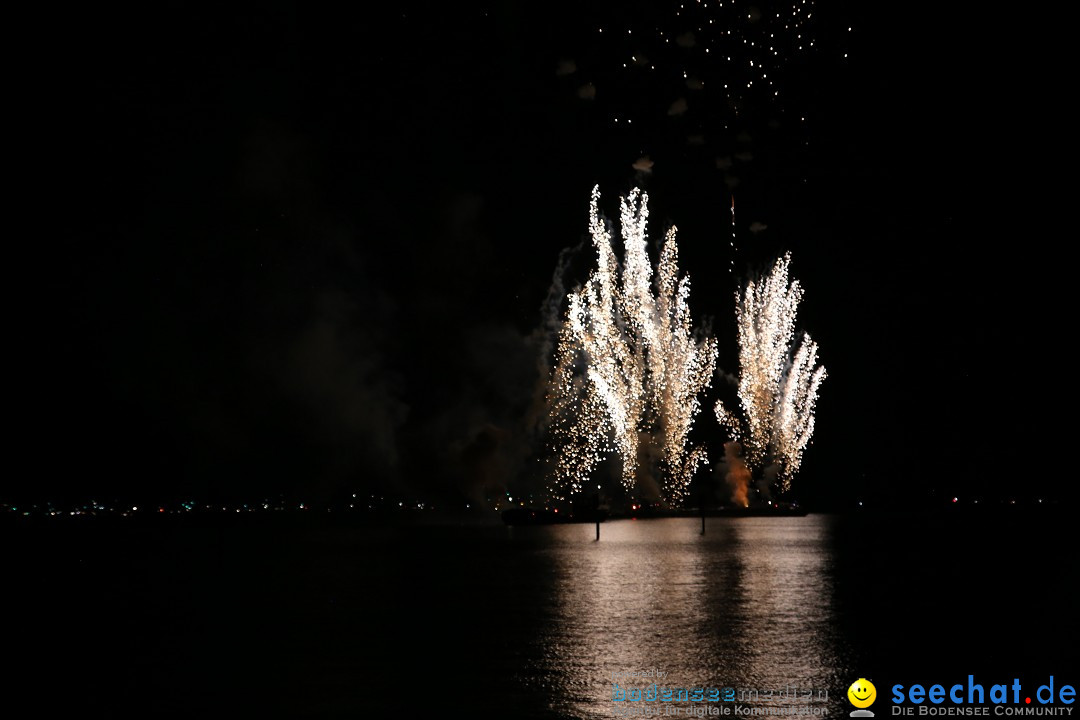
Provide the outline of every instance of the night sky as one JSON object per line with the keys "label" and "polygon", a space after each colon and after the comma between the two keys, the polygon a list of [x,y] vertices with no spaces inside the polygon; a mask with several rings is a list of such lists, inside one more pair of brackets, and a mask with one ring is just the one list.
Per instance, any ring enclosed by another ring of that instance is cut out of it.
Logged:
{"label": "night sky", "polygon": [[[829,376],[822,389],[815,437],[795,485],[822,505],[849,506],[855,499],[930,502],[950,495],[1058,499],[1073,494],[1072,219],[1074,172],[1070,77],[1054,19],[1041,11],[944,10],[938,5],[819,2],[811,26],[816,46],[784,66],[782,102],[749,97],[738,120],[722,128],[726,103],[709,91],[720,66],[702,66],[703,100],[663,79],[639,85],[601,72],[602,60],[630,47],[594,30],[647,24],[656,4],[517,3],[327,7],[275,2],[233,9],[185,4],[89,6],[27,21],[12,103],[16,227],[7,232],[9,395],[10,467],[0,482],[0,499],[72,501],[101,497],[168,503],[187,498],[259,499],[280,494],[323,502],[359,488],[449,499],[535,483],[536,440],[530,429],[537,384],[541,310],[562,250],[585,240],[589,192],[599,182],[605,209],[614,218],[619,195],[640,183],[650,194],[653,239],[678,224],[682,267],[693,279],[690,308],[720,338],[720,369],[736,374],[729,207],[735,192],[739,273],[761,269],[787,249],[806,295],[798,323],[818,340]],[[570,263],[571,281],[582,282],[591,260],[587,244]],[[612,123],[627,108],[646,119],[633,130]],[[720,440],[709,411],[698,422],[702,440]],[[666,106],[681,94],[690,98],[688,114],[668,116]],[[630,167],[645,154],[656,163],[647,175]],[[715,160],[745,154],[727,174]],[[707,403],[731,390],[718,377]],[[577,96],[583,82],[595,82],[595,98]]]}

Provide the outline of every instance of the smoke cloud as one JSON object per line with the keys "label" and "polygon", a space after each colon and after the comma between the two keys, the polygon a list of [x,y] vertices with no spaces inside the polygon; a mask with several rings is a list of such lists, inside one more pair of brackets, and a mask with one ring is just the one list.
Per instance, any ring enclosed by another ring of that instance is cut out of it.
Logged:
{"label": "smoke cloud", "polygon": [[724,444],[724,459],[721,464],[721,470],[727,483],[731,489],[731,501],[740,506],[745,507],[749,506],[749,490],[752,477],[749,469],[742,458],[742,445],[736,441],[729,441]]}

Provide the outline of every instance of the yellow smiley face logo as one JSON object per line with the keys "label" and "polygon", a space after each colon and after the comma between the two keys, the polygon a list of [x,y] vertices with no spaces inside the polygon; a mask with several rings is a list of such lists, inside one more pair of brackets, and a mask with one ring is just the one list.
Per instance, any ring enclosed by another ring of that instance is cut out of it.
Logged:
{"label": "yellow smiley face logo", "polygon": [[848,697],[850,702],[857,708],[866,708],[873,704],[876,698],[876,689],[874,685],[864,678],[860,678],[851,685],[848,690]]}

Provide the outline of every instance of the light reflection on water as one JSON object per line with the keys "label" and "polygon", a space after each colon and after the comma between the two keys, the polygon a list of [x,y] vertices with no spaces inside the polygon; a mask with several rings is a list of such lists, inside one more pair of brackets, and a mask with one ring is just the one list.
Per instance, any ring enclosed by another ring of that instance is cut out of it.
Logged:
{"label": "light reflection on water", "polygon": [[[601,525],[601,541],[595,542],[593,525],[564,525],[541,529],[550,535],[537,551],[546,555],[553,573],[551,602],[545,623],[535,640],[535,665],[522,681],[543,684],[560,716],[612,717],[612,673],[658,669],[668,673],[658,684],[676,687],[728,687],[778,691],[788,687],[829,691],[833,706],[851,670],[846,666],[832,615],[832,557],[826,538],[828,518],[818,516],[785,518],[710,518],[704,537],[697,519],[620,520]],[[652,681],[631,679],[629,684],[643,688]],[[807,703],[774,698],[772,704]]]}
{"label": "light reflection on water", "polygon": [[82,714],[143,717],[169,703],[173,716],[358,717],[588,718],[613,717],[610,673],[660,668],[668,687],[828,690],[828,715],[845,717],[851,709],[843,694],[854,679],[1019,678],[1035,687],[1076,665],[1078,592],[1074,510],[953,512],[949,510],[782,518],[709,518],[704,538],[695,519],[608,522],[597,544],[592,526],[508,527],[490,522],[415,524],[288,522],[140,527],[93,525],[16,532],[8,585],[17,590],[13,619],[34,630],[41,659],[20,662],[35,677],[62,679],[64,693]]}

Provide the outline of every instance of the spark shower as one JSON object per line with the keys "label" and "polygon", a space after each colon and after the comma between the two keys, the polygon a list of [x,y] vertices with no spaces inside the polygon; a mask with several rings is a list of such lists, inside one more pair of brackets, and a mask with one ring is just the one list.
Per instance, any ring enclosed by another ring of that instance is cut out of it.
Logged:
{"label": "spark shower", "polygon": [[[560,502],[584,491],[601,460],[614,455],[621,463],[621,485],[629,492],[662,500],[673,507],[684,504],[694,473],[709,460],[705,446],[690,443],[690,432],[717,367],[717,341],[693,327],[689,306],[690,280],[679,272],[675,226],[666,233],[654,273],[647,249],[648,197],[637,188],[619,201],[623,256],[619,261],[611,232],[599,212],[599,187],[593,188],[588,224],[597,263],[581,288],[569,293],[548,391],[548,416],[554,463],[548,488],[553,502]],[[768,472],[787,489],[814,429],[813,411],[825,368],[817,367],[817,345],[806,335],[795,338],[794,321],[802,291],[798,283],[786,281],[790,258],[784,255],[766,278],[750,281],[736,300],[740,353],[739,397],[745,419],[741,421],[718,401],[715,410],[718,420],[746,450],[746,465],[756,476]]]}
{"label": "spark shower", "polygon": [[[729,430],[744,452],[742,459],[752,477],[764,479],[769,486],[775,481],[781,491],[789,491],[792,478],[800,467],[803,453],[813,434],[815,423],[815,408],[820,386],[826,376],[825,368],[818,365],[818,346],[807,333],[797,333],[795,327],[798,306],[804,291],[796,279],[789,282],[790,255],[784,254],[764,277],[751,279],[736,299],[740,370],[738,392],[743,420],[718,401],[714,409],[718,422]],[[745,487],[728,472],[729,478],[745,498]]]}
{"label": "spark shower", "polygon": [[556,458],[553,494],[559,499],[582,490],[599,461],[614,451],[622,461],[622,485],[628,490],[641,490],[643,480],[667,502],[680,505],[695,470],[708,459],[704,447],[689,444],[689,432],[700,409],[700,393],[709,385],[716,366],[717,350],[715,339],[699,337],[692,328],[688,300],[691,285],[687,276],[679,277],[676,227],[666,232],[655,276],[647,253],[647,196],[636,189],[620,202],[624,258],[619,264],[610,232],[598,213],[599,187],[593,189],[590,210],[590,231],[598,263],[581,289],[569,294],[567,315],[561,331],[549,399]]}

